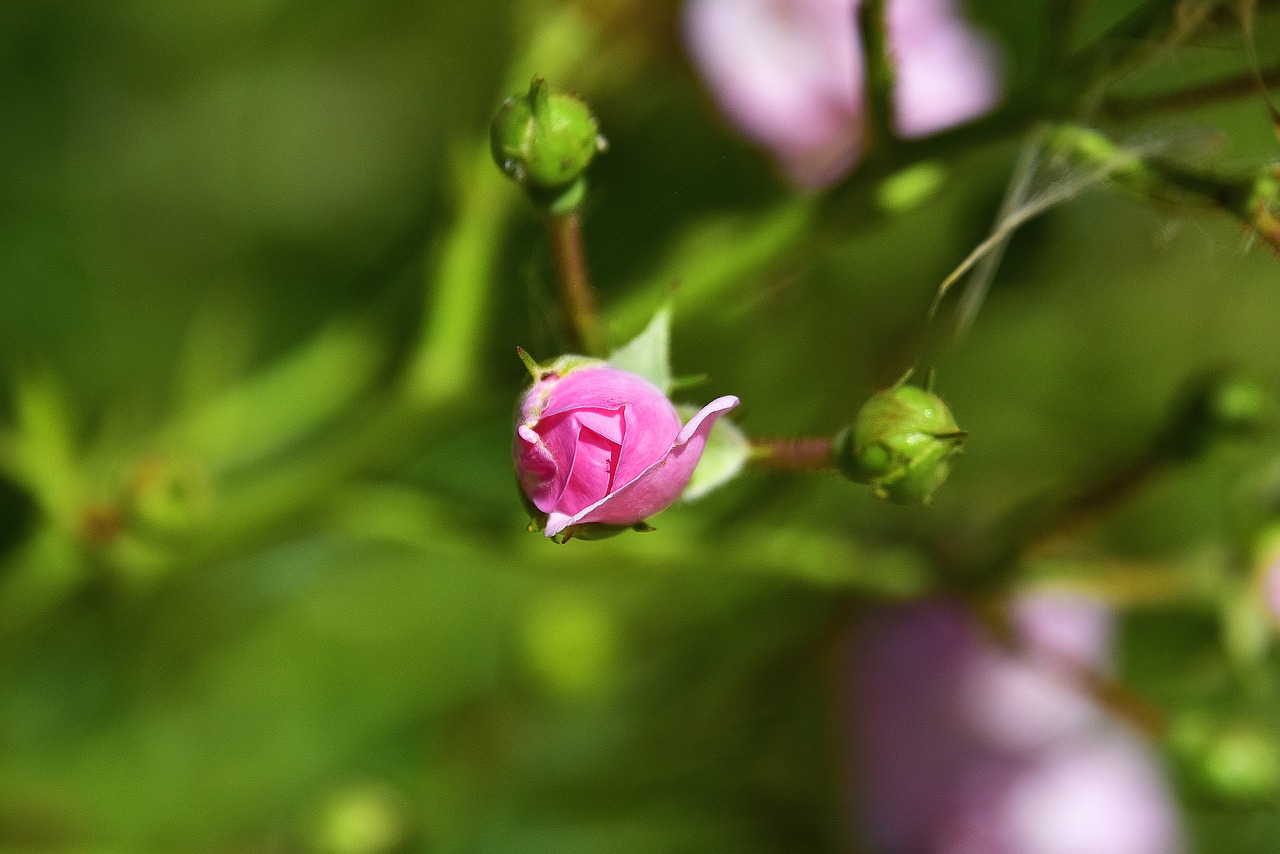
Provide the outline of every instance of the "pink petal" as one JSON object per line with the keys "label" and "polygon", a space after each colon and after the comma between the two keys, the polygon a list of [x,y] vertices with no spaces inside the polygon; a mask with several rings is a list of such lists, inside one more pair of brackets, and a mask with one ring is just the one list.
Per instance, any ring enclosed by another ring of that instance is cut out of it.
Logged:
{"label": "pink petal", "polygon": [[[518,425],[517,470],[525,493],[539,510],[547,512],[554,508],[566,510],[559,502],[569,485],[582,431],[586,430],[608,443],[620,447],[625,431],[623,406],[612,410],[597,407],[565,411],[531,424]],[[594,479],[600,489],[587,500],[581,501],[573,509],[580,509],[605,494],[612,478]],[[608,468],[612,472],[617,470],[616,459]],[[583,487],[580,477],[577,489]]]}
{"label": "pink petal", "polygon": [[898,131],[908,139],[926,136],[975,118],[991,109],[1000,98],[998,51],[991,40],[966,23],[952,4],[921,0],[897,0],[889,5],[891,45],[896,57],[896,123]]}
{"label": "pink petal", "polygon": [[1280,621],[1280,550],[1276,550],[1270,557],[1264,567],[1261,580],[1263,599],[1270,610],[1273,621]]}
{"label": "pink petal", "polygon": [[671,411],[672,419],[678,424],[673,407],[661,390],[642,377],[605,365],[595,365],[574,370],[556,381],[545,401],[545,408],[538,415],[544,421],[566,411],[588,408],[615,410],[627,403],[656,411]]}
{"label": "pink petal", "polygon": [[686,487],[703,452],[710,432],[717,418],[739,406],[738,397],[726,396],[712,401],[691,419],[680,431],[668,452],[633,479],[598,501],[567,518],[560,512],[549,514],[545,532],[548,537],[554,536],[570,525],[597,523],[625,525],[638,522],[670,505]]}
{"label": "pink petal", "polygon": [[579,431],[573,458],[563,491],[555,502],[554,507],[557,512],[570,514],[578,512],[612,490],[621,446],[584,426]]}
{"label": "pink petal", "polygon": [[[690,53],[727,117],[749,138],[769,149],[789,178],[816,190],[841,178],[862,154],[864,114],[863,64],[854,15],[859,0],[692,0],[685,4],[683,30]],[[988,110],[999,97],[999,71],[995,45],[964,19],[955,0],[893,0],[888,5],[888,35],[896,73],[895,105],[899,132],[908,137],[924,136],[973,118]]]}
{"label": "pink petal", "polygon": [[556,460],[553,452],[534,429],[527,425],[519,425],[517,429],[517,442],[516,469],[521,488],[536,507],[544,512],[553,507],[556,499],[563,489],[563,485],[556,477],[557,471]]}

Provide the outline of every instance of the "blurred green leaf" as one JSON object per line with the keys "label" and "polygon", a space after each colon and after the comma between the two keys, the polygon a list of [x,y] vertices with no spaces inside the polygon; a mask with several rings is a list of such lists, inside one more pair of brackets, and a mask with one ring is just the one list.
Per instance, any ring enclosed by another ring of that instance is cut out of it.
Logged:
{"label": "blurred green leaf", "polygon": [[656,312],[643,331],[626,344],[614,350],[608,360],[615,367],[644,377],[665,393],[671,393],[672,375],[670,356],[670,338],[671,316],[670,308],[665,306]]}
{"label": "blurred green leaf", "polygon": [[139,652],[165,658],[165,646],[190,647],[197,653],[189,666],[176,673],[140,672],[141,690],[119,716],[51,745],[9,750],[0,778],[0,812],[16,810],[31,797],[58,802],[74,825],[84,827],[91,837],[171,848],[264,826],[320,783],[352,766],[371,743],[434,715],[490,684],[495,675],[510,595],[497,559],[454,541],[419,550],[360,547],[329,539],[294,545],[263,556],[233,577],[284,593],[268,612],[242,625],[213,648],[201,651],[202,639],[183,630],[197,630],[210,591],[188,601],[167,600],[172,608],[158,634],[139,639]]}

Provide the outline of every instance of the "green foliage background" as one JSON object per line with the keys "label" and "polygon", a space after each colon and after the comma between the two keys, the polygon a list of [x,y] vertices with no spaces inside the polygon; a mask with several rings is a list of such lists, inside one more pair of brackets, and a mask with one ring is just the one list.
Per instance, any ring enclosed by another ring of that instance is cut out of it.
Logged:
{"label": "green foliage background", "polygon": [[[960,542],[1020,501],[1066,495],[1142,450],[1187,378],[1223,364],[1241,365],[1273,392],[1280,387],[1280,267],[1223,215],[1159,206],[1102,186],[1030,225],[1014,242],[971,337],[941,357],[938,387],[973,438],[932,508],[891,508],[840,478],[750,472],[702,501],[659,516],[656,533],[559,547],[526,533],[509,461],[512,402],[524,381],[516,344],[545,359],[556,352],[550,261],[535,218],[514,189],[472,162],[513,60],[550,7],[485,0],[119,0],[11,0],[0,8],[0,357],[7,425],[0,448],[0,848],[50,850],[593,852],[843,850],[847,845],[840,721],[833,676],[843,627],[867,597],[915,595],[927,585],[937,543]],[[701,271],[748,255],[733,226],[789,196],[764,157],[721,123],[678,48],[673,4],[584,3],[588,55],[555,84],[588,94],[609,140],[585,212],[589,255],[615,343],[637,331],[677,277],[673,339],[676,373],[710,375],[686,399],[738,394],[737,422],[752,435],[831,435],[911,362],[937,284],[989,230],[1016,151],[1016,137],[961,154],[943,191],[909,212],[852,224],[712,289]],[[1125,565],[1218,566],[1241,577],[1268,517],[1280,446],[1267,440],[1224,448],[1164,473],[1090,537],[1086,551]],[[1121,675],[1165,709],[1244,719],[1273,735],[1275,661],[1267,651],[1242,701],[1214,601],[1162,595],[1143,598],[1127,623]],[[431,306],[462,198],[488,193],[476,243],[494,237],[495,263],[473,285],[491,296],[481,325],[447,361],[461,393],[436,400],[426,374],[427,418],[382,424],[387,390],[415,359],[424,306]],[[1224,143],[1194,154],[1204,167],[1247,170],[1276,157],[1277,142],[1257,96],[1159,119],[1147,134],[1210,126]],[[1273,851],[1280,833],[1273,801],[1225,806],[1188,784],[1182,795],[1203,851]],[[982,0],[972,11],[1003,43],[1010,89],[1029,83],[1050,45],[1047,10],[1015,0]],[[1124,84],[1136,93],[1242,69],[1239,29],[1225,28]],[[1136,4],[1088,3],[1082,42]],[[1280,19],[1259,19],[1258,45],[1280,45]]]}

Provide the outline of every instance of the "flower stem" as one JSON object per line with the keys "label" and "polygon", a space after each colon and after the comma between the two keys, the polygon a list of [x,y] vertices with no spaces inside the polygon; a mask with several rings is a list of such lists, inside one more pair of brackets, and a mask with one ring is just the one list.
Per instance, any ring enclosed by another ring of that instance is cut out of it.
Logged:
{"label": "flower stem", "polygon": [[565,335],[570,350],[589,356],[602,357],[606,355],[606,344],[596,305],[596,301],[589,274],[584,246],[580,213],[576,209],[564,214],[550,216],[547,221],[548,233],[556,269],[559,293],[565,324]]}
{"label": "flower stem", "polygon": [[893,67],[890,61],[886,22],[886,0],[867,0],[857,9],[858,31],[864,58],[868,100],[867,107],[867,118],[869,129],[869,145],[872,153],[880,153],[895,142],[893,99],[894,77]]}
{"label": "flower stem", "polygon": [[1110,99],[1104,103],[1102,109],[1107,117],[1117,121],[1127,121],[1159,113],[1197,108],[1228,100],[1259,93],[1259,80],[1266,87],[1280,86],[1280,65],[1259,71],[1257,78],[1251,73],[1214,81],[1175,91],[1140,97]]}
{"label": "flower stem", "polygon": [[755,465],[775,470],[797,472],[829,470],[835,467],[833,451],[834,440],[830,437],[752,439],[750,462]]}
{"label": "flower stem", "polygon": [[1092,484],[1057,508],[1042,521],[1027,539],[1023,548],[1025,554],[1037,553],[1051,544],[1079,536],[1083,531],[1134,496],[1162,470],[1163,459],[1157,453],[1148,453]]}
{"label": "flower stem", "polygon": [[[415,351],[402,378],[403,403],[415,411],[430,411],[456,401],[481,384],[483,360],[488,345],[484,336],[496,295],[496,269],[508,221],[515,211],[518,198],[494,163],[488,138],[481,140],[456,164],[452,177],[457,199],[453,220],[443,235],[437,261],[424,276],[424,315]],[[578,10],[567,4],[553,14],[542,16],[539,3],[530,3],[535,18],[526,47],[512,63],[501,92],[514,91],[535,73],[552,76],[567,76],[582,66],[595,48],[597,38]]]}

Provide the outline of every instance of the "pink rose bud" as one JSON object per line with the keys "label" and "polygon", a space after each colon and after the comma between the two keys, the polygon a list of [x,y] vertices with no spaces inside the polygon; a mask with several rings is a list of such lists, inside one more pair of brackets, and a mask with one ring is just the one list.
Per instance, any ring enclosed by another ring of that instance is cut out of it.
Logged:
{"label": "pink rose bud", "polygon": [[[686,41],[698,67],[730,120],[747,136],[771,150],[785,172],[800,184],[819,188],[837,180],[861,157],[865,102],[863,61],[856,29],[857,0],[689,0],[684,18]],[[896,130],[906,138],[924,136],[974,118],[992,107],[999,95],[996,53],[990,41],[961,19],[954,0],[888,0],[888,40],[896,75]]]}
{"label": "pink rose bud", "polygon": [[545,536],[570,535],[581,525],[625,526],[638,524],[672,504],[689,483],[716,419],[739,405],[736,396],[716,398],[684,425],[669,398],[648,380],[602,362],[577,361],[567,368],[543,370],[521,401],[514,448],[515,466],[522,491],[539,513],[545,514]]}

